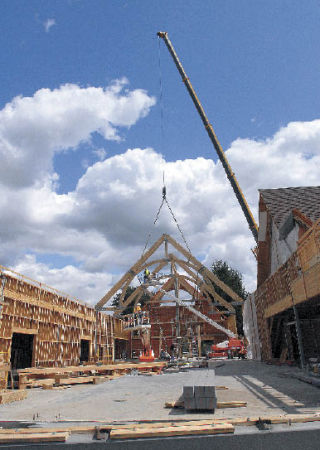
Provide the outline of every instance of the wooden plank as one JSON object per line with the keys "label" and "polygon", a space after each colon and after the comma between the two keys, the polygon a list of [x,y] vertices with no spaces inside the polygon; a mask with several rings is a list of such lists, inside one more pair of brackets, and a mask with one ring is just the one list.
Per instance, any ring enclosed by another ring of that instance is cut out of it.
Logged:
{"label": "wooden plank", "polygon": [[178,420],[165,419],[154,422],[150,421],[151,422],[145,421],[122,424],[117,424],[105,425],[113,430],[148,428],[161,428],[169,426],[177,426],[181,425],[186,426],[195,426],[211,425],[229,423],[235,426],[254,426],[259,421],[269,422],[273,424],[277,424],[301,423],[320,421],[320,415],[318,414],[313,415],[295,414],[296,415],[274,416],[238,417],[233,418],[201,419],[189,420],[191,419],[176,419]]}
{"label": "wooden plank", "polygon": [[182,400],[178,400],[176,401],[169,401],[165,402],[165,406],[163,407],[171,409],[172,408],[184,408],[184,401]]}
{"label": "wooden plank", "polygon": [[219,409],[230,408],[245,407],[247,406],[247,402],[241,401],[232,401],[224,402],[218,401],[217,404],[217,408]]}
{"label": "wooden plank", "polygon": [[87,376],[85,377],[80,377],[60,378],[56,379],[56,383],[60,385],[82,384],[88,383],[92,383],[94,378],[93,376]]}
{"label": "wooden plank", "polygon": [[[217,404],[217,409],[232,408],[242,407],[246,407],[247,406],[247,402],[241,401],[232,401],[224,402],[218,401]],[[184,408],[184,404],[183,400],[178,400],[176,401],[171,401],[165,402],[165,408]]]}
{"label": "wooden plank", "polygon": [[293,306],[292,296],[288,295],[287,296],[272,305],[271,305],[265,309],[264,314],[264,318],[268,318],[273,316]]}
{"label": "wooden plank", "polygon": [[[73,426],[63,425],[55,425],[51,427],[42,427],[18,428],[14,428],[0,429],[0,437],[3,435],[16,433],[19,434],[30,434],[63,433],[84,433],[95,432],[97,427],[96,425],[77,425]],[[99,428],[102,429],[111,430],[110,424],[105,427],[99,424]]]}
{"label": "wooden plank", "polygon": [[65,432],[57,433],[51,432],[49,433],[35,433],[31,434],[27,433],[23,433],[1,434],[0,437],[0,443],[2,444],[25,443],[30,443],[53,442],[65,442],[69,436],[69,433]]}
{"label": "wooden plank", "polygon": [[[205,291],[210,294],[212,295],[212,297],[222,305],[226,307],[228,311],[235,312],[235,310],[233,306],[219,295],[212,286],[208,285],[204,280],[201,285],[202,286],[199,286],[201,291]],[[191,276],[193,276],[194,280],[194,281],[197,285],[201,284],[199,282],[199,275],[194,274],[191,269],[187,262],[181,260],[174,257],[175,260],[177,264],[179,264],[182,268],[184,270]]]}
{"label": "wooden plank", "polygon": [[164,241],[164,235],[162,235],[150,248],[121,278],[101,299],[96,305],[97,310],[98,309],[104,306],[104,305],[122,286],[129,278],[133,279],[136,274],[139,273],[139,269],[142,264],[146,262],[149,257],[157,250]]}
{"label": "wooden plank", "polygon": [[183,436],[186,435],[209,435],[227,433],[234,433],[234,426],[228,423],[224,424],[205,425],[175,426],[171,426],[156,428],[145,428],[114,430],[112,429],[110,433],[110,439],[127,439],[149,437]]}
{"label": "wooden plank", "polygon": [[33,335],[38,334],[38,329],[28,328],[13,327],[12,329],[12,333],[16,333],[27,334]]}
{"label": "wooden plank", "polygon": [[165,235],[165,239],[174,247],[187,258],[187,260],[192,262],[202,276],[202,272],[212,281],[217,285],[235,301],[243,303],[243,299],[236,294],[231,288],[224,283],[215,275],[204,266],[191,254],[186,250],[179,244],[169,235]]}
{"label": "wooden plank", "polygon": [[[140,295],[140,297],[143,293],[143,286],[139,286],[128,298],[128,299],[123,302],[122,307],[126,307],[130,304],[131,304],[134,299],[135,301],[136,296]],[[159,263],[159,265],[151,272],[154,274],[158,273],[164,266],[168,264],[168,260],[164,260]],[[157,262],[159,261],[154,261],[154,263]],[[140,269],[143,270],[143,267]]]}
{"label": "wooden plank", "polygon": [[53,378],[49,378],[45,379],[40,379],[28,382],[28,386],[33,388],[34,387],[38,387],[51,386],[55,383],[55,379]]}
{"label": "wooden plank", "polygon": [[[162,258],[157,260],[149,261],[146,263],[139,267],[139,272],[143,271],[146,267],[149,267],[155,264],[160,263],[152,272],[152,274],[155,274],[161,270],[164,266],[168,264],[168,261]],[[119,300],[121,307],[125,307],[132,302],[133,298],[129,299],[137,290],[132,293],[128,299],[124,302],[124,298],[127,288],[131,282],[134,277],[134,276],[128,280],[124,285],[122,288],[122,292]],[[142,296],[143,291],[139,290],[136,294],[140,293]],[[139,286],[140,288],[143,286]]]}

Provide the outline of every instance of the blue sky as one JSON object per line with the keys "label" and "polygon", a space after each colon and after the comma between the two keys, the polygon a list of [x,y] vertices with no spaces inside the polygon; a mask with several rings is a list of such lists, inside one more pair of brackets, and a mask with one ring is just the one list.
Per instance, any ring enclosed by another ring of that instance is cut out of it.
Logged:
{"label": "blue sky", "polygon": [[[240,235],[223,235],[227,242],[246,241],[236,252],[219,244],[209,251],[215,238],[209,231],[191,226],[186,209],[192,208],[191,203],[183,206],[180,198],[184,193],[173,168],[182,171],[176,161],[181,160],[190,177],[185,189],[190,189],[192,201],[203,204],[204,216],[208,222],[219,223],[223,215],[217,201],[212,210],[206,205],[222,194],[216,186],[206,200],[202,198],[203,186],[190,175],[194,168],[185,161],[204,157],[209,178],[213,172],[210,160],[216,161],[216,155],[194,107],[163,42],[158,43],[157,30],[168,31],[171,40],[222,144],[234,162],[233,167],[255,213],[258,199],[257,188],[317,182],[316,172],[318,159],[313,159],[307,167],[295,163],[296,173],[287,180],[285,166],[288,160],[286,148],[279,173],[275,176],[274,165],[270,162],[270,174],[260,174],[271,155],[266,149],[270,142],[279,142],[274,138],[282,127],[285,131],[290,123],[312,124],[319,118],[320,66],[319,50],[320,32],[320,6],[318,1],[274,0],[230,0],[192,1],[114,0],[18,1],[1,1],[0,10],[1,41],[0,64],[0,110],[17,96],[33,99],[36,92],[45,89],[59,93],[62,85],[78,85],[85,92],[90,87],[108,89],[114,80],[128,79],[122,94],[142,89],[150,101],[128,125],[124,117],[115,126],[120,140],[107,139],[96,126],[83,138],[75,138],[72,151],[60,138],[59,151],[53,148],[44,170],[50,179],[50,196],[60,205],[62,201],[70,206],[75,197],[78,183],[85,175],[87,193],[90,176],[97,168],[96,164],[118,155],[125,155],[128,149],[150,149],[157,154],[161,153],[168,166],[170,187],[168,191],[194,246],[194,254],[203,255],[208,264],[213,257],[230,258],[230,262],[243,272],[251,288],[254,280],[254,261],[249,262],[248,249],[254,244],[241,217],[239,223]],[[49,270],[68,268],[86,271],[91,249],[84,250],[83,258],[65,244],[60,247],[41,244],[31,235],[10,258],[3,252],[2,263],[13,266],[53,283],[61,282]],[[162,161],[153,169],[152,191],[134,189],[131,205],[147,196],[155,196],[149,207],[142,212],[149,227],[161,196]],[[43,128],[39,133],[36,122],[41,123],[41,113],[33,125],[29,124],[33,114],[18,120],[2,136],[14,135],[13,127],[19,128],[19,144],[23,150],[22,125],[27,135],[32,134],[39,147],[32,157],[34,165],[42,145]],[[111,247],[109,258],[114,260],[114,254],[121,240],[95,224],[84,224],[82,229],[71,223],[68,210],[62,222],[76,233],[95,232],[104,237],[104,244]],[[125,258],[108,266],[109,281],[102,281],[95,291],[85,291],[87,295],[98,296],[113,277],[125,268]],[[289,128],[285,136],[298,159],[301,146],[305,147],[305,137]],[[45,182],[41,187],[19,196],[13,182],[8,182],[22,205],[43,193]],[[15,232],[27,235],[29,228],[36,227],[39,235],[46,233],[39,221],[35,224],[31,219],[28,231],[17,227]],[[220,203],[242,215],[231,198],[233,193],[225,186],[228,201]],[[126,217],[120,201],[115,210],[122,212],[118,218],[130,223],[129,203],[122,206],[129,212]],[[317,157],[319,142],[315,140],[302,157],[307,160],[307,153]],[[132,223],[139,245],[146,230]],[[49,226],[62,226],[61,212]],[[98,278],[107,271],[103,264],[94,272]],[[133,240],[129,254],[134,259],[138,252]],[[9,246],[7,234],[0,232],[4,244]],[[78,287],[70,283],[70,290],[80,295]],[[151,156],[144,152],[139,167]],[[160,105],[160,77],[163,88],[163,101]],[[223,173],[217,175],[220,187],[224,182]],[[115,217],[115,228],[124,227]],[[280,157],[273,147],[272,158]],[[240,252],[246,252],[245,265]],[[108,259],[108,248],[101,250]],[[161,124],[161,106],[165,116]],[[2,230],[8,226],[3,218]],[[258,153],[262,141],[264,150]],[[89,201],[87,196],[81,207]],[[3,157],[11,158],[10,152]]]}

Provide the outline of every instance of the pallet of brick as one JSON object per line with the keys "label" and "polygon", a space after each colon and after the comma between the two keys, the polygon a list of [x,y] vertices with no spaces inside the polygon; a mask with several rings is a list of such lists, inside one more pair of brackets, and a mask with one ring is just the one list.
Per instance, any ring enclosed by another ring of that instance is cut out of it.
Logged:
{"label": "pallet of brick", "polygon": [[4,404],[23,400],[27,397],[27,393],[26,390],[2,390],[4,391],[0,391],[0,404]]}
{"label": "pallet of brick", "polygon": [[217,400],[215,390],[215,386],[211,385],[212,386],[183,386],[183,396],[184,408],[187,410],[211,410],[213,413],[217,405]]}

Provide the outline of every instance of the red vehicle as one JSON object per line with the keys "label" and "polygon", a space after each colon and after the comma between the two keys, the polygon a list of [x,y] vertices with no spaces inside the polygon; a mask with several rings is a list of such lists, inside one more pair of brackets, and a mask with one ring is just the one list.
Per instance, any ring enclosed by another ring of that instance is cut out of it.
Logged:
{"label": "red vehicle", "polygon": [[247,352],[246,348],[242,339],[231,338],[228,340],[223,342],[216,345],[212,345],[211,350],[208,355],[210,357],[227,357],[229,358],[238,357],[243,359],[246,358]]}

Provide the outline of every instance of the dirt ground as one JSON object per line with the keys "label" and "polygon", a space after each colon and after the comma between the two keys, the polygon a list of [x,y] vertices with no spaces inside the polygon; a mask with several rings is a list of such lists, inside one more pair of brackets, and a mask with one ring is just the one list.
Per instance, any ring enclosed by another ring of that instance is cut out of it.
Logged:
{"label": "dirt ground", "polygon": [[[100,420],[107,421],[157,419],[201,418],[244,417],[253,416],[293,414],[301,413],[308,414],[320,412],[320,389],[290,376],[297,372],[295,368],[273,366],[254,361],[226,360],[214,371],[206,369],[191,369],[185,372],[149,376],[139,375],[129,375],[97,385],[80,385],[61,390],[43,390],[39,388],[28,390],[28,398],[22,401],[0,406],[0,420],[21,420],[30,421],[34,419],[49,421],[60,419],[79,420]],[[188,413],[179,409],[164,409],[164,402],[176,400],[180,397],[184,385],[201,385],[212,384],[227,386],[229,390],[217,390],[218,401],[247,401],[247,407],[238,408],[218,409],[213,413]]]}

